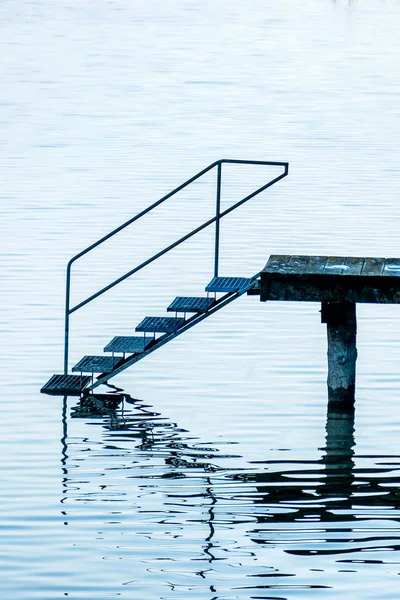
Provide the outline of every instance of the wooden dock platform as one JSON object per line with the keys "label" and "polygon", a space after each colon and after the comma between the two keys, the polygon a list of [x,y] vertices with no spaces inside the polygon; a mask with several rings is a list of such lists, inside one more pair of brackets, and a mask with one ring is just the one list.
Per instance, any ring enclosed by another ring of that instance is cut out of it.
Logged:
{"label": "wooden dock platform", "polygon": [[321,256],[272,255],[260,275],[260,301],[274,300],[289,301],[375,303],[400,304],[400,258],[373,258]]}
{"label": "wooden dock platform", "polygon": [[356,303],[400,304],[400,258],[281,255],[272,255],[260,275],[259,288],[251,290],[251,294],[260,293],[260,301],[301,301],[321,303],[321,321],[327,325],[328,356],[328,388],[329,402],[342,410],[354,410],[356,361],[357,357],[356,340]]}

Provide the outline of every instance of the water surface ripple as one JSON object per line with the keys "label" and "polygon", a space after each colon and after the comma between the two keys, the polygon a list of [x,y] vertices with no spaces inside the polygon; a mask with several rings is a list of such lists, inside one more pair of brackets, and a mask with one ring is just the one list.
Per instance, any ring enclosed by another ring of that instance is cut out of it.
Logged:
{"label": "water surface ripple", "polygon": [[[398,257],[400,118],[398,66],[400,3],[394,0],[221,1],[207,4],[193,1],[15,0],[0,2],[1,92],[0,105],[0,291],[1,415],[0,424],[0,596],[6,600],[57,600],[61,598],[113,598],[222,600],[324,598],[397,599],[399,584],[399,405],[400,317],[397,306],[359,305],[356,415],[326,413],[326,332],[316,303],[260,303],[258,297],[243,297],[113,380],[126,392],[124,405],[113,411],[90,411],[72,398],[51,398],[38,393],[51,374],[62,370],[65,267],[69,258],[219,158],[290,161],[290,176],[227,217],[221,224],[221,276],[250,276],[261,270],[271,253]],[[202,294],[213,273],[214,230],[209,228],[71,317],[71,365],[85,354],[98,354],[114,335],[131,335],[143,316],[162,315],[174,296]],[[72,302],[78,302],[209,218],[215,209],[215,177],[212,173],[73,267]],[[222,205],[224,209],[276,174],[258,169],[223,166]]]}

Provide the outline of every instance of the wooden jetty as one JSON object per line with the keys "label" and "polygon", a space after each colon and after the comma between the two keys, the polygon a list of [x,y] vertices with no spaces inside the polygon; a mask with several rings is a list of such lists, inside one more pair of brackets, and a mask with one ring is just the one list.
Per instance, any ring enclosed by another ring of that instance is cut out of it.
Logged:
{"label": "wooden jetty", "polygon": [[356,345],[356,303],[400,304],[400,258],[386,258],[282,255],[272,255],[260,275],[259,285],[248,293],[259,293],[261,302],[272,301],[321,302],[321,322],[327,324],[328,358],[328,391],[329,403],[342,410],[352,410],[354,406],[357,350]]}
{"label": "wooden jetty", "polygon": [[[302,301],[321,303],[321,321],[327,325],[328,351],[328,380],[329,402],[340,410],[352,410],[354,406],[356,363],[357,358],[356,339],[356,303],[400,304],[400,258],[393,258],[281,255],[271,255],[263,271],[249,277],[220,277],[219,272],[220,226],[222,218],[287,176],[289,167],[287,162],[221,159],[211,164],[142,211],[71,258],[67,264],[66,277],[64,344],[64,373],[55,373],[41,389],[43,393],[54,395],[86,395],[124,370],[132,366],[244,294],[259,294],[261,301]],[[130,330],[113,338],[104,348],[105,355],[86,355],[69,371],[70,316],[74,313],[209,226],[215,226],[214,261],[214,276],[205,288],[206,296],[178,296],[166,308],[167,313],[175,312],[175,316],[145,316],[134,330],[143,335],[137,336]],[[216,207],[214,216],[74,306],[71,302],[71,270],[75,262],[211,171],[216,173]],[[274,173],[263,185],[227,208],[221,209],[222,174],[226,164],[279,168],[279,174]]]}

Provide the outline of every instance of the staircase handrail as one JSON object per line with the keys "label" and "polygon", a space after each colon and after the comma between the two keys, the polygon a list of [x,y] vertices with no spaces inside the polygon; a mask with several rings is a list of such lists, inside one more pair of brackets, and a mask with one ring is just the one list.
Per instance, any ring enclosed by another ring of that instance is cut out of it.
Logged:
{"label": "staircase handrail", "polygon": [[[70,315],[151,263],[210,225],[216,222],[214,262],[214,276],[218,276],[219,252],[219,223],[220,219],[231,212],[281,179],[288,175],[289,162],[261,161],[226,159],[221,159],[214,162],[136,215],[71,258],[67,264],[66,277],[65,320],[64,353],[64,374],[68,374],[69,328],[69,319]],[[216,215],[193,230],[140,264],[76,305],[70,309],[71,277],[71,268],[73,263],[142,217],[211,170],[217,166],[217,186]],[[268,166],[279,166],[284,167],[284,172],[234,204],[227,209],[221,212],[220,208],[221,196],[222,163],[237,164],[244,164]]]}

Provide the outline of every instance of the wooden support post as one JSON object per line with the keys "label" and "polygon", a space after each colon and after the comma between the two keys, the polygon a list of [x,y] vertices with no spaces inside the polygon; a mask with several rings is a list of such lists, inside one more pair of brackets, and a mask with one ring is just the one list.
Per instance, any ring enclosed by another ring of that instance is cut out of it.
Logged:
{"label": "wooden support post", "polygon": [[327,324],[328,358],[328,395],[329,405],[344,410],[354,410],[356,365],[357,354],[356,343],[356,304],[351,302],[322,302],[321,321]]}

